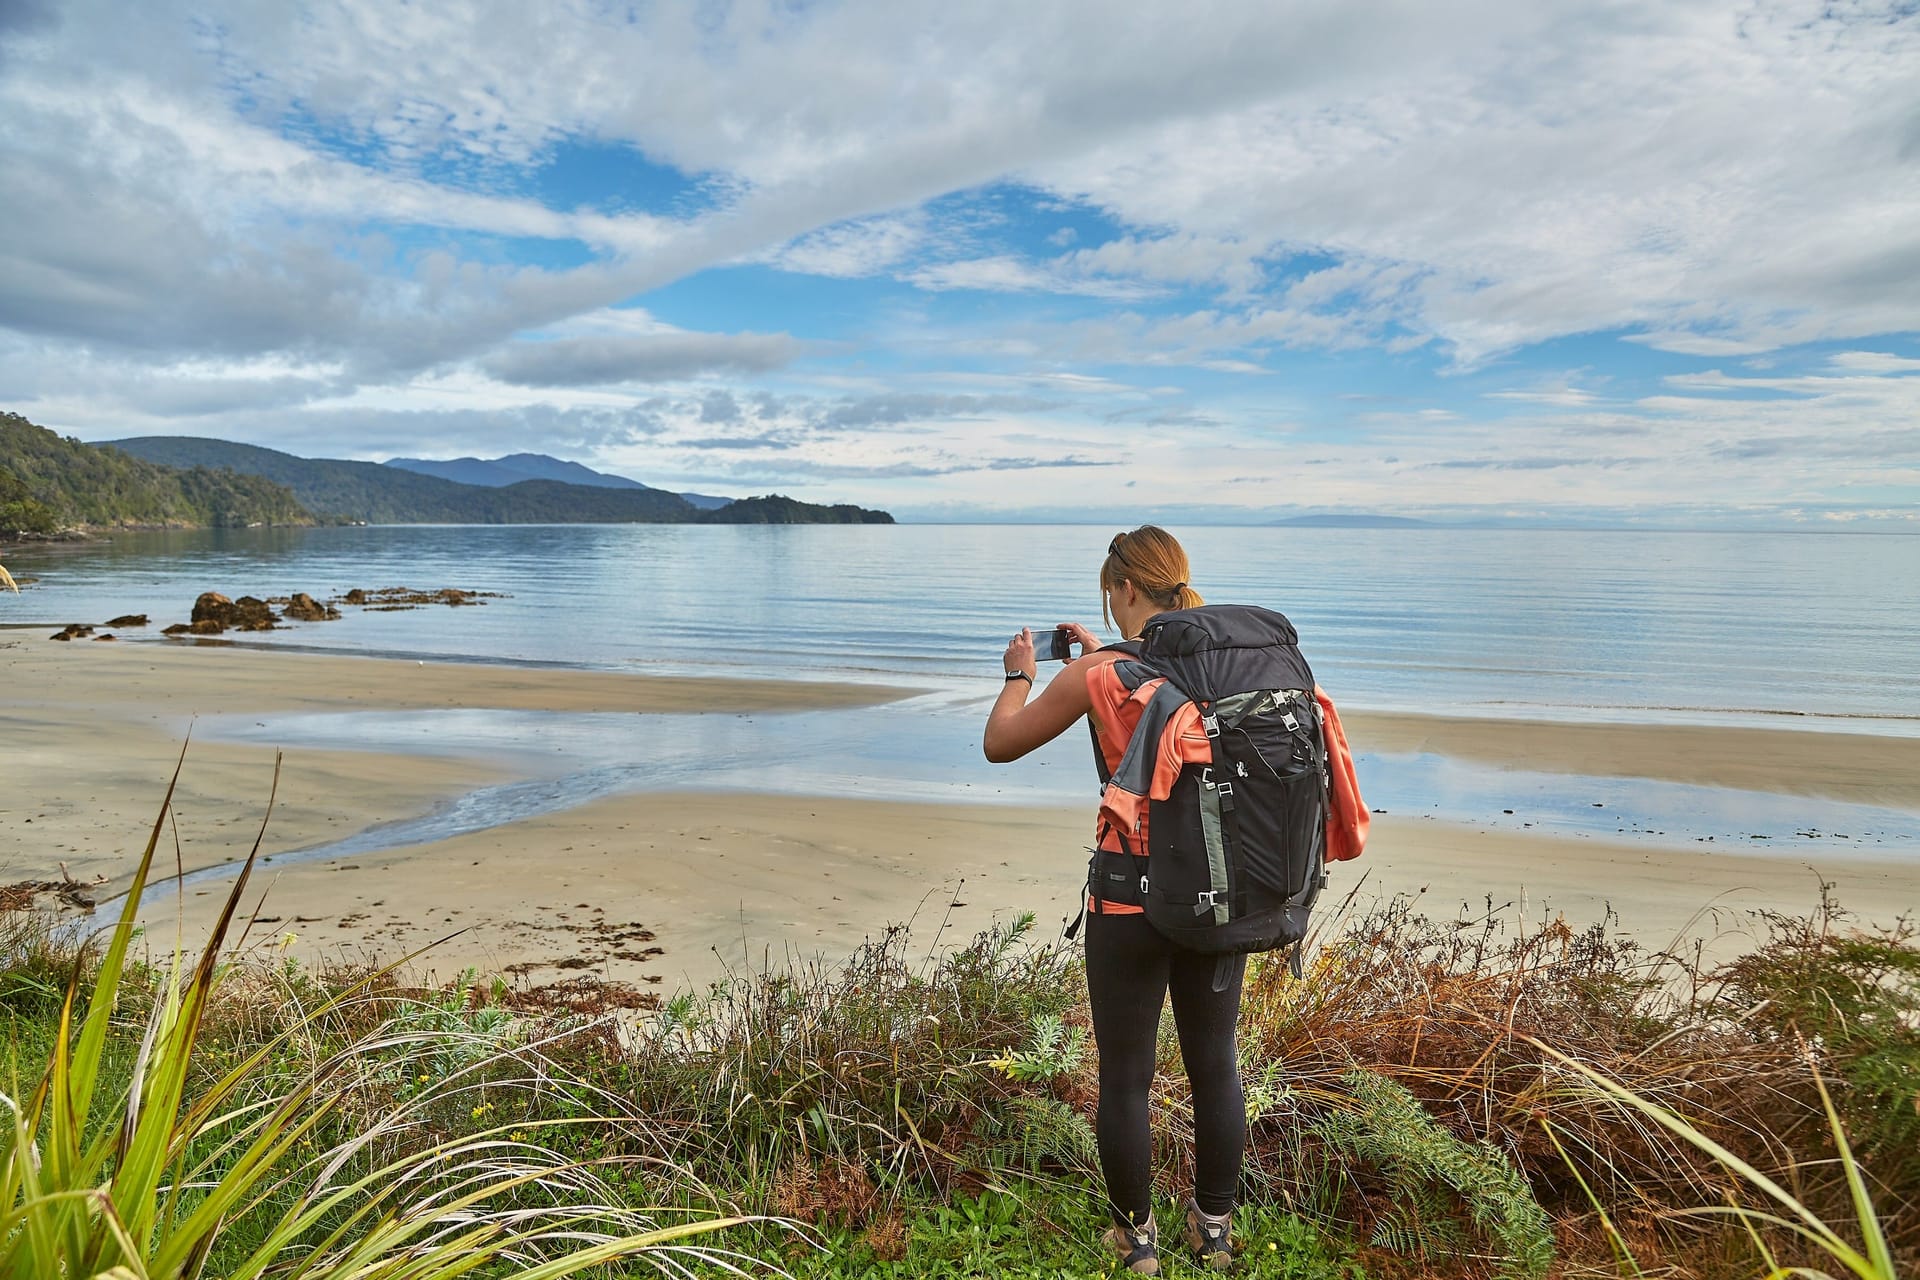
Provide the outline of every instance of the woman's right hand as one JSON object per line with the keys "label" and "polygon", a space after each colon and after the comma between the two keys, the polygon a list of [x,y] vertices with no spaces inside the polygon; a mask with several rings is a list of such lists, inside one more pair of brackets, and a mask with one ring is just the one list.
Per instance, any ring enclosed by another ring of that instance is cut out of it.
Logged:
{"label": "woman's right hand", "polygon": [[1086,626],[1073,622],[1065,622],[1057,625],[1070,633],[1072,641],[1080,646],[1080,657],[1104,647],[1101,642]]}

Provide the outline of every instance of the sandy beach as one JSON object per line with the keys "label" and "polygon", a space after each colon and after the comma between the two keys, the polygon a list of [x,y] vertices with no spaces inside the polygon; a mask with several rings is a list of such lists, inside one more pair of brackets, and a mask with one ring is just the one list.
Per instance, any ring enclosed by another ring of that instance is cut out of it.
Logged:
{"label": "sandy beach", "polygon": [[[399,851],[276,864],[274,856],[418,813],[504,776],[487,765],[427,757],[296,749],[287,751],[276,805],[244,908],[258,917],[249,937],[307,960],[392,958],[441,939],[420,965],[444,978],[469,965],[539,984],[589,972],[663,993],[790,958],[839,957],[892,923],[912,921],[917,948],[963,940],[991,920],[1031,910],[1047,935],[1074,913],[1091,822],[1088,809],[737,794],[628,793]],[[0,727],[8,747],[0,810],[0,884],[68,875],[103,895],[124,882],[151,827],[190,716],[346,709],[495,708],[650,712],[816,710],[874,704],[905,692],[862,685],[673,679],[611,673],[408,662],[201,646],[54,644],[21,632],[0,634]],[[1684,933],[1734,932],[1719,945],[1734,946],[1755,908],[1803,911],[1816,904],[1823,876],[1847,906],[1879,920],[1920,906],[1920,850],[1856,857],[1753,856],[1382,815],[1365,858],[1336,869],[1330,898],[1420,891],[1432,915],[1512,902],[1534,920],[1560,912],[1582,925],[1613,909],[1626,931],[1657,947]],[[1920,741],[1787,730],[1469,720],[1351,712],[1346,724],[1357,749],[1446,753],[1497,766],[1667,779],[1920,809]],[[199,742],[189,749],[160,859],[192,870],[244,857],[258,832],[274,764],[271,749]],[[151,892],[145,918],[156,946],[199,936],[225,894],[224,880]]]}

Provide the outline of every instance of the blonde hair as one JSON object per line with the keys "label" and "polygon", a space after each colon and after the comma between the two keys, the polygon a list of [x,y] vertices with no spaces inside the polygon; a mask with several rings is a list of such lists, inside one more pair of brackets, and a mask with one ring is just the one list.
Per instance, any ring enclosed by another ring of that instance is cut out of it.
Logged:
{"label": "blonde hair", "polygon": [[1186,582],[1190,572],[1188,557],[1177,539],[1160,527],[1149,524],[1114,536],[1101,568],[1099,579],[1102,596],[1103,619],[1109,626],[1113,625],[1105,593],[1128,581],[1148,599],[1163,609],[1180,609],[1196,607],[1204,603],[1202,597]]}

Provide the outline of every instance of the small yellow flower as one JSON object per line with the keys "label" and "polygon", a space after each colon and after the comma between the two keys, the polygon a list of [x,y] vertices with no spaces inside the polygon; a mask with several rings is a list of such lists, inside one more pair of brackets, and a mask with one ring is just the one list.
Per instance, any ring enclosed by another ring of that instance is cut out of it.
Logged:
{"label": "small yellow flower", "polygon": [[429,1081],[430,1077],[429,1073],[421,1073],[417,1078],[417,1083],[425,1083]]}
{"label": "small yellow flower", "polygon": [[1277,1252],[1277,1243],[1269,1241],[1268,1248],[1270,1252]]}
{"label": "small yellow flower", "polygon": [[508,1136],[508,1140],[514,1142],[520,1142],[524,1140],[526,1136],[525,1131],[516,1129],[510,1132]]}
{"label": "small yellow flower", "polygon": [[471,1110],[471,1117],[475,1119],[480,1118],[494,1109],[492,1104],[488,1103],[482,1103]]}

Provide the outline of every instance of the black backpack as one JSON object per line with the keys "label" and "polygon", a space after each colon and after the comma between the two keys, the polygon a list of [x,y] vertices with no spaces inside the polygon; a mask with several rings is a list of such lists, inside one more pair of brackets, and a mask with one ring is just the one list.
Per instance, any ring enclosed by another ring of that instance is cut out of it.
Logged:
{"label": "black backpack", "polygon": [[1173,943],[1196,952],[1229,955],[1292,947],[1304,939],[1310,909],[1323,886],[1329,787],[1328,756],[1313,674],[1297,646],[1297,632],[1282,614],[1253,606],[1207,606],[1158,614],[1138,639],[1120,644],[1114,675],[1131,689],[1161,677],[1117,767],[1109,774],[1095,735],[1095,758],[1106,794],[1119,787],[1134,797],[1147,797],[1163,735],[1176,732],[1174,713],[1191,701],[1212,744],[1212,762],[1185,764],[1167,799],[1147,801],[1147,847],[1134,848],[1126,831],[1115,831],[1125,852],[1095,851],[1088,888],[1095,912],[1105,903],[1139,905],[1155,928]]}

